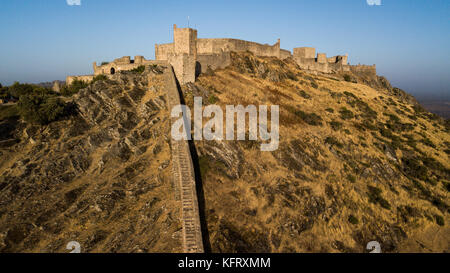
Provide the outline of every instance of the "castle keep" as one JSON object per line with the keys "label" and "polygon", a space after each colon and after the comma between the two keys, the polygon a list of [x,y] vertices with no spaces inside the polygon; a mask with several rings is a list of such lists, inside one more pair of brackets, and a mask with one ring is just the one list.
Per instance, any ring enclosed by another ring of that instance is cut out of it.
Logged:
{"label": "castle keep", "polygon": [[110,63],[106,63],[99,66],[95,63],[93,65],[94,74],[82,76],[68,76],[66,80],[66,84],[70,84],[76,79],[84,81],[90,81],[97,75],[103,74],[108,75],[114,74],[119,71],[130,70],[143,65],[159,64],[168,62],[172,65],[179,83],[183,84],[194,81],[199,74],[205,72],[209,68],[213,70],[226,67],[231,63],[231,51],[238,52],[249,51],[258,56],[264,56],[275,57],[281,59],[292,58],[304,70],[326,73],[344,72],[348,71],[365,72],[376,74],[376,69],[375,65],[371,66],[363,65],[352,66],[348,64],[348,55],[340,55],[331,57],[327,57],[325,53],[316,53],[316,49],[311,47],[299,47],[293,49],[293,53],[280,47],[280,38],[275,44],[271,45],[236,39],[222,38],[216,38],[210,39],[197,37],[197,30],[190,28],[179,28],[174,24],[173,31],[173,43],[161,44],[155,44],[155,60],[147,60],[142,56],[135,56],[133,61],[129,56],[119,58]]}

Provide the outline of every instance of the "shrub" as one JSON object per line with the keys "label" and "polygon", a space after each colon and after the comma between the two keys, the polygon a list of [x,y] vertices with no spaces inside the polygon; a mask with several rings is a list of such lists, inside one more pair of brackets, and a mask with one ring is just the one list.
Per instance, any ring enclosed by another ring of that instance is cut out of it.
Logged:
{"label": "shrub", "polygon": [[404,157],[402,161],[403,165],[403,169],[406,176],[412,179],[416,178],[418,179],[425,180],[428,176],[428,171],[426,167],[422,165],[419,159],[415,157]]}
{"label": "shrub", "polygon": [[368,119],[376,119],[377,117],[377,112],[370,107],[367,103],[359,99],[356,101],[356,105],[358,109],[362,112],[361,116]]}
{"label": "shrub", "polygon": [[86,88],[89,85],[86,82],[76,79],[68,86],[66,85],[61,88],[61,92],[60,93],[64,96],[71,96],[79,92],[79,90]]}
{"label": "shrub", "polygon": [[318,115],[314,113],[307,113],[300,110],[298,110],[294,113],[298,116],[305,122],[310,125],[315,126],[321,126],[322,124],[322,118]]}
{"label": "shrub", "polygon": [[0,121],[8,119],[12,119],[20,116],[19,110],[17,106],[18,105],[1,105],[0,108]]}
{"label": "shrub", "polygon": [[445,186],[445,188],[449,193],[450,191],[450,182],[443,182]]}
{"label": "shrub", "polygon": [[37,93],[54,94],[54,92],[50,89],[35,85],[29,84],[21,84],[17,82],[14,83],[14,84],[8,87],[6,87],[2,88],[1,93],[5,95],[5,97],[11,97],[19,99],[21,96],[31,94]]}
{"label": "shrub", "polygon": [[286,76],[289,80],[290,79],[294,81],[297,81],[298,79],[297,77],[293,72],[289,71],[287,73],[286,71]]}
{"label": "shrub", "polygon": [[435,144],[428,138],[426,137],[422,139],[422,143],[427,146],[434,148],[436,148]]}
{"label": "shrub", "polygon": [[326,138],[325,141],[326,144],[330,144],[332,146],[337,146],[338,148],[342,148],[343,146],[343,144],[338,141],[334,136],[330,136]]}
{"label": "shrub", "polygon": [[109,78],[105,75],[102,74],[100,75],[95,76],[91,82],[91,83],[95,83],[97,81],[107,80]]}
{"label": "shrub", "polygon": [[334,109],[330,108],[327,108],[324,110],[330,113],[334,113]]}
{"label": "shrub", "polygon": [[350,215],[348,218],[348,222],[349,222],[354,225],[357,225],[359,222],[358,217],[357,219],[354,215]]}
{"label": "shrub", "polygon": [[376,204],[378,204],[382,207],[389,210],[391,207],[388,201],[386,200],[381,196],[382,190],[376,187],[370,186],[368,186],[368,188],[369,192],[367,193],[369,198],[369,202]]}
{"label": "shrub", "polygon": [[64,102],[57,97],[43,93],[38,94],[29,94],[21,96],[19,100],[18,107],[19,112],[25,121],[42,124],[47,124],[60,118],[66,114],[67,106]]}
{"label": "shrub", "polygon": [[347,74],[346,73],[343,77],[345,81],[350,82],[352,81],[351,76]]}
{"label": "shrub", "polygon": [[443,217],[439,215],[435,215],[435,219],[437,224],[441,226],[444,226],[445,224],[444,218]]}
{"label": "shrub", "polygon": [[347,180],[352,183],[355,183],[356,181],[356,177],[354,175],[350,174],[347,175]]}
{"label": "shrub", "polygon": [[344,94],[349,97],[351,97],[355,99],[357,99],[357,97],[352,93],[348,91],[344,91]]}
{"label": "shrub", "polygon": [[331,127],[334,131],[337,131],[341,129],[342,127],[342,123],[337,121],[333,121],[335,120],[332,121],[329,123]]}
{"label": "shrub", "polygon": [[384,137],[392,139],[394,136],[391,130],[384,127],[385,126],[380,126],[379,129],[380,134]]}
{"label": "shrub", "polygon": [[299,92],[300,96],[306,99],[310,99],[312,97],[308,94],[303,90],[302,90],[300,91]]}
{"label": "shrub", "polygon": [[341,119],[345,120],[349,119],[352,119],[354,116],[353,112],[347,109],[346,107],[342,107],[339,112],[341,117]]}
{"label": "shrub", "polygon": [[145,70],[145,66],[143,65],[141,65],[135,68],[130,70],[131,72],[138,73],[143,73]]}
{"label": "shrub", "polygon": [[210,104],[214,104],[219,100],[215,95],[211,94],[208,98],[209,105]]}
{"label": "shrub", "polygon": [[364,128],[372,131],[376,131],[378,129],[376,125],[373,124],[371,120],[366,119],[362,121],[360,125]]}

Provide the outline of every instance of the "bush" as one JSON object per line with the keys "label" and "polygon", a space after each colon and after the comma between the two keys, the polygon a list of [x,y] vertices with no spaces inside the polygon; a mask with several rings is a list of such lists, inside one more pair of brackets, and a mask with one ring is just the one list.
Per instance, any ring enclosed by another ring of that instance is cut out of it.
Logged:
{"label": "bush", "polygon": [[37,93],[54,94],[54,92],[50,89],[35,85],[29,84],[21,84],[17,82],[14,83],[14,84],[8,87],[6,87],[2,88],[2,93],[7,94],[5,95],[10,96],[19,99],[21,96],[31,94]]}
{"label": "bush", "polygon": [[215,104],[219,99],[213,94],[211,94],[208,98],[208,103],[211,104]]}
{"label": "bush", "polygon": [[425,180],[428,176],[428,169],[424,166],[422,165],[420,160],[416,157],[404,157],[402,161],[403,165],[403,170],[406,176],[412,179],[416,179]]}
{"label": "bush", "polygon": [[332,121],[329,123],[331,127],[334,131],[337,131],[341,129],[342,127],[342,123],[337,121],[333,121],[335,120]]}
{"label": "bush", "polygon": [[348,91],[344,91],[344,94],[349,97],[356,99],[358,98],[352,93]]}
{"label": "bush", "polygon": [[135,68],[130,70],[131,72],[138,73],[143,73],[145,70],[145,66],[143,65],[141,65]]}
{"label": "bush", "polygon": [[0,108],[0,121],[8,119],[11,119],[19,117],[20,115],[17,105],[1,105]]}
{"label": "bush", "polygon": [[346,74],[343,76],[345,81],[350,82],[352,81],[351,76],[347,74]]}
{"label": "bush", "polygon": [[327,108],[324,110],[330,113],[334,113],[334,109],[330,108]]}
{"label": "bush", "polygon": [[356,181],[356,177],[354,175],[348,174],[347,176],[347,180],[352,183],[355,183]]}
{"label": "bush", "polygon": [[318,115],[314,113],[307,113],[300,110],[297,110],[296,112],[295,110],[295,114],[300,117],[303,121],[310,125],[315,126],[321,126],[322,124],[322,118]]}
{"label": "bush", "polygon": [[367,193],[369,198],[369,202],[376,204],[378,204],[382,207],[389,210],[391,207],[388,201],[386,200],[381,196],[382,190],[376,187],[370,186],[368,186],[368,188],[369,192]]}
{"label": "bush", "polygon": [[299,93],[301,97],[306,98],[304,99],[309,99],[312,97],[303,90],[302,89]]}
{"label": "bush", "polygon": [[357,225],[359,222],[358,217],[357,219],[354,215],[350,215],[348,218],[348,222],[349,222],[354,225]]}
{"label": "bush", "polygon": [[449,192],[450,192],[450,182],[443,182],[446,190]]}
{"label": "bush", "polygon": [[443,217],[439,215],[435,215],[435,219],[437,224],[441,226],[444,226],[445,224],[444,218]]}
{"label": "bush", "polygon": [[105,75],[102,74],[100,75],[95,76],[91,82],[91,83],[95,83],[97,81],[107,80],[109,78]]}
{"label": "bush", "polygon": [[75,79],[69,86],[66,85],[61,88],[61,92],[60,93],[64,96],[71,96],[79,92],[79,90],[86,88],[89,84],[83,81]]}
{"label": "bush", "polygon": [[61,100],[58,97],[42,93],[39,94],[29,94],[21,96],[19,100],[18,107],[19,112],[23,119],[29,122],[38,123],[42,125],[47,124],[51,122],[56,120],[65,115],[67,105]]}
{"label": "bush", "polygon": [[340,148],[344,147],[343,146],[343,144],[338,141],[335,137],[331,136],[330,136],[326,138],[325,141],[326,144],[330,144],[332,146],[336,146]]}
{"label": "bush", "polygon": [[436,148],[435,144],[428,138],[426,137],[422,139],[422,142],[423,144],[432,148]]}
{"label": "bush", "polygon": [[341,119],[345,120],[354,118],[354,116],[353,112],[347,109],[346,107],[342,107],[340,111],[339,111],[341,118]]}

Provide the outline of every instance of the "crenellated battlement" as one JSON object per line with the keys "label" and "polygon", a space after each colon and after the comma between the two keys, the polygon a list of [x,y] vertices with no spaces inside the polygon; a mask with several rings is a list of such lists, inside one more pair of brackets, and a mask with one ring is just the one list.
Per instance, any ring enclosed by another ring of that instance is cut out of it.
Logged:
{"label": "crenellated battlement", "polygon": [[293,57],[297,64],[303,69],[312,71],[316,71],[324,73],[330,73],[344,71],[350,71],[350,67],[348,64],[348,55],[339,55],[327,58],[326,53],[319,53],[315,53],[316,49],[311,47],[300,47],[298,48],[294,48],[293,53],[294,51]]}

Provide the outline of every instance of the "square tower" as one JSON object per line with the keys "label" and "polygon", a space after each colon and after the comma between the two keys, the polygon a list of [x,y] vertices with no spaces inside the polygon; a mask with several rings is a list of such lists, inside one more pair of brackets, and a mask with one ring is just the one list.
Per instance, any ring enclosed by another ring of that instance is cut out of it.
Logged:
{"label": "square tower", "polygon": [[326,53],[318,53],[317,56],[317,63],[327,63],[327,60]]}
{"label": "square tower", "polygon": [[174,53],[177,54],[183,54],[192,55],[196,60],[197,52],[197,30],[190,28],[178,28],[175,24],[174,27],[173,31],[174,37]]}
{"label": "square tower", "polygon": [[293,49],[293,54],[294,58],[306,58],[311,59],[316,57],[315,54],[315,48],[311,47],[299,47]]}

